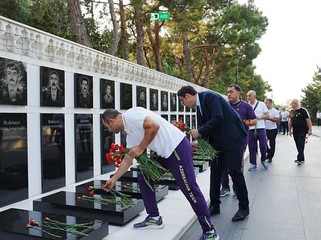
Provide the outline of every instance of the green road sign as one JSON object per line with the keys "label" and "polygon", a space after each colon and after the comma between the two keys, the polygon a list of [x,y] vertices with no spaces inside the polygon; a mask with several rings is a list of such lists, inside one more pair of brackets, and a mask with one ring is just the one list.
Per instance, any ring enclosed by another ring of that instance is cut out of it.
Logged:
{"label": "green road sign", "polygon": [[150,19],[151,21],[156,20],[157,20],[161,21],[170,19],[170,13],[166,12],[159,12],[155,13],[151,13]]}

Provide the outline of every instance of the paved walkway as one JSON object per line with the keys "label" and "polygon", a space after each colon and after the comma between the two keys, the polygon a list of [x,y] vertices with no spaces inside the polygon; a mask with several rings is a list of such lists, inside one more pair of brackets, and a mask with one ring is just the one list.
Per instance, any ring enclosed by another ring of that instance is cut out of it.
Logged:
{"label": "paved walkway", "polygon": [[[277,135],[276,154],[270,166],[269,170],[265,170],[260,166],[256,172],[248,172],[247,169],[249,164],[246,160],[245,173],[249,193],[250,203],[250,216],[244,221],[235,223],[231,222],[231,218],[237,210],[237,200],[230,195],[222,198],[221,210],[221,214],[211,217],[218,231],[221,240],[321,240],[321,127],[313,127],[313,135],[309,137],[305,151],[306,163],[299,166],[293,162],[296,158],[296,150],[293,139],[285,135]],[[198,222],[195,222],[183,236],[180,240],[189,240],[198,239],[200,235]]]}

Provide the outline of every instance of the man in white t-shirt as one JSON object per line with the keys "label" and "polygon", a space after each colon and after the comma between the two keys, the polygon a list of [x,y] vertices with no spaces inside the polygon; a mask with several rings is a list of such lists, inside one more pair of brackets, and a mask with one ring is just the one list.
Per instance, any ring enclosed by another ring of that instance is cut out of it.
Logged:
{"label": "man in white t-shirt", "polygon": [[[171,171],[179,187],[191,205],[194,211],[197,216],[203,231],[202,239],[209,239],[218,240],[219,238],[211,221],[210,213],[205,199],[196,181],[193,163],[193,151],[192,146],[185,134],[176,127],[155,113],[141,107],[136,107],[128,110],[123,114],[114,109],[108,109],[103,113],[102,120],[103,125],[111,132],[118,133],[123,129],[126,133],[126,148],[131,148],[121,162],[120,166],[116,172],[106,183],[103,188],[107,191],[111,190],[115,185],[116,181],[126,172],[133,162],[133,158],[138,157],[143,154],[147,148],[157,153],[160,157],[156,159],[162,166]],[[157,205],[155,193],[152,188],[154,188],[154,183],[151,179],[146,180],[142,174],[138,174],[138,182],[144,204],[148,215],[145,220],[134,225],[135,229],[160,228],[164,227]]]}
{"label": "man in white t-shirt", "polygon": [[317,121],[317,126],[319,127],[321,124],[321,114],[320,110],[318,110],[316,115]]}
{"label": "man in white t-shirt", "polygon": [[285,135],[285,132],[288,136],[288,126],[289,112],[285,110],[285,109],[283,106],[281,113],[280,111],[281,121],[281,126],[283,130],[283,135]]}
{"label": "man in white t-shirt", "polygon": [[257,151],[258,146],[257,141],[259,141],[259,145],[261,156],[261,163],[264,169],[268,169],[268,164],[265,162],[267,153],[267,143],[265,125],[265,120],[269,119],[268,110],[266,106],[263,102],[256,100],[256,92],[252,90],[247,93],[247,98],[248,102],[253,108],[256,115],[257,121],[256,126],[249,126],[248,144],[249,148],[250,160],[251,165],[248,171],[256,171],[257,167],[256,157]]}
{"label": "man in white t-shirt", "polygon": [[280,119],[280,115],[278,111],[273,107],[273,100],[269,98],[267,98],[266,100],[265,98],[265,103],[268,109],[269,117],[266,121],[265,119],[266,131],[268,142],[269,143],[267,146],[267,158],[269,163],[271,163],[274,156],[275,150],[276,140],[277,132],[278,134],[277,123],[278,123]]}

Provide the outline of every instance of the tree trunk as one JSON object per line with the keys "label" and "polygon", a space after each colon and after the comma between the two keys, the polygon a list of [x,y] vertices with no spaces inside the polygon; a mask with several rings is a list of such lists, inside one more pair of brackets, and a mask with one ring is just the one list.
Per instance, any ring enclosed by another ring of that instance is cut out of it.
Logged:
{"label": "tree trunk", "polygon": [[118,31],[117,20],[115,15],[114,6],[114,1],[112,0],[108,0],[110,13],[111,14],[111,18],[113,26],[113,36],[111,44],[108,50],[108,53],[114,56],[116,55],[118,43],[119,41]]}
{"label": "tree trunk", "polygon": [[135,19],[135,24],[137,37],[136,48],[136,53],[137,63],[140,65],[145,66],[144,51],[144,32],[143,28],[142,15],[143,15],[141,9],[136,8],[135,11],[134,15]]}
{"label": "tree trunk", "polygon": [[183,49],[186,66],[187,76],[187,81],[194,83],[192,68],[192,66],[190,56],[190,50],[188,44],[188,39],[187,34],[186,32],[182,32],[183,42]]}
{"label": "tree trunk", "polygon": [[153,36],[150,26],[150,23],[147,24],[147,31],[150,43],[153,51],[155,64],[156,66],[156,70],[163,72],[163,71],[160,54],[160,35],[159,37],[160,28],[159,21],[155,21],[154,33],[155,37],[154,39]]}
{"label": "tree trunk", "polygon": [[82,15],[80,5],[78,0],[68,0],[68,11],[71,23],[71,29],[73,36],[73,41],[91,48],[91,42],[87,33],[87,32],[83,16]]}
{"label": "tree trunk", "polygon": [[129,60],[129,53],[128,36],[126,30],[125,14],[124,9],[123,0],[119,0],[119,4],[120,18],[121,37],[121,41],[123,50],[123,59],[128,60]]}

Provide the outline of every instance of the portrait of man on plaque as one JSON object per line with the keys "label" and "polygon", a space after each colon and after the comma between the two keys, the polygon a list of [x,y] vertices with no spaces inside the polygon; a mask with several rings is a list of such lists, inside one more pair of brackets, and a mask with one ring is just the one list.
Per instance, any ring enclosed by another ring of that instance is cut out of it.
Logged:
{"label": "portrait of man on plaque", "polygon": [[3,58],[0,57],[0,104],[13,105],[27,105],[27,82],[26,63],[9,59]]}
{"label": "portrait of man on plaque", "polygon": [[93,106],[93,77],[80,74],[75,74],[75,107],[78,108],[92,108]]}
{"label": "portrait of man on plaque", "polygon": [[177,97],[176,93],[170,93],[170,111],[177,111]]}
{"label": "portrait of man on plaque", "polygon": [[138,86],[136,87],[136,91],[137,95],[136,93],[137,99],[136,97],[137,102],[137,106],[140,107],[146,108],[146,88],[144,87]]}
{"label": "portrait of man on plaque", "polygon": [[40,71],[41,93],[41,106],[60,107],[64,107],[65,105],[65,94],[64,85],[65,81],[64,76],[64,71],[50,68],[46,67],[40,67]]}
{"label": "portrait of man on plaque", "polygon": [[150,110],[155,111],[159,110],[158,109],[158,90],[156,89],[150,89]]}
{"label": "portrait of man on plaque", "polygon": [[132,108],[132,86],[131,84],[121,83],[120,84],[120,109],[127,109]]}
{"label": "portrait of man on plaque", "polygon": [[114,81],[104,79],[100,79],[100,83],[101,101],[101,108],[104,109],[111,108],[115,108],[115,85]]}
{"label": "portrait of man on plaque", "polygon": [[161,92],[161,111],[168,111],[168,101],[169,103],[168,98],[168,92],[162,91]]}

